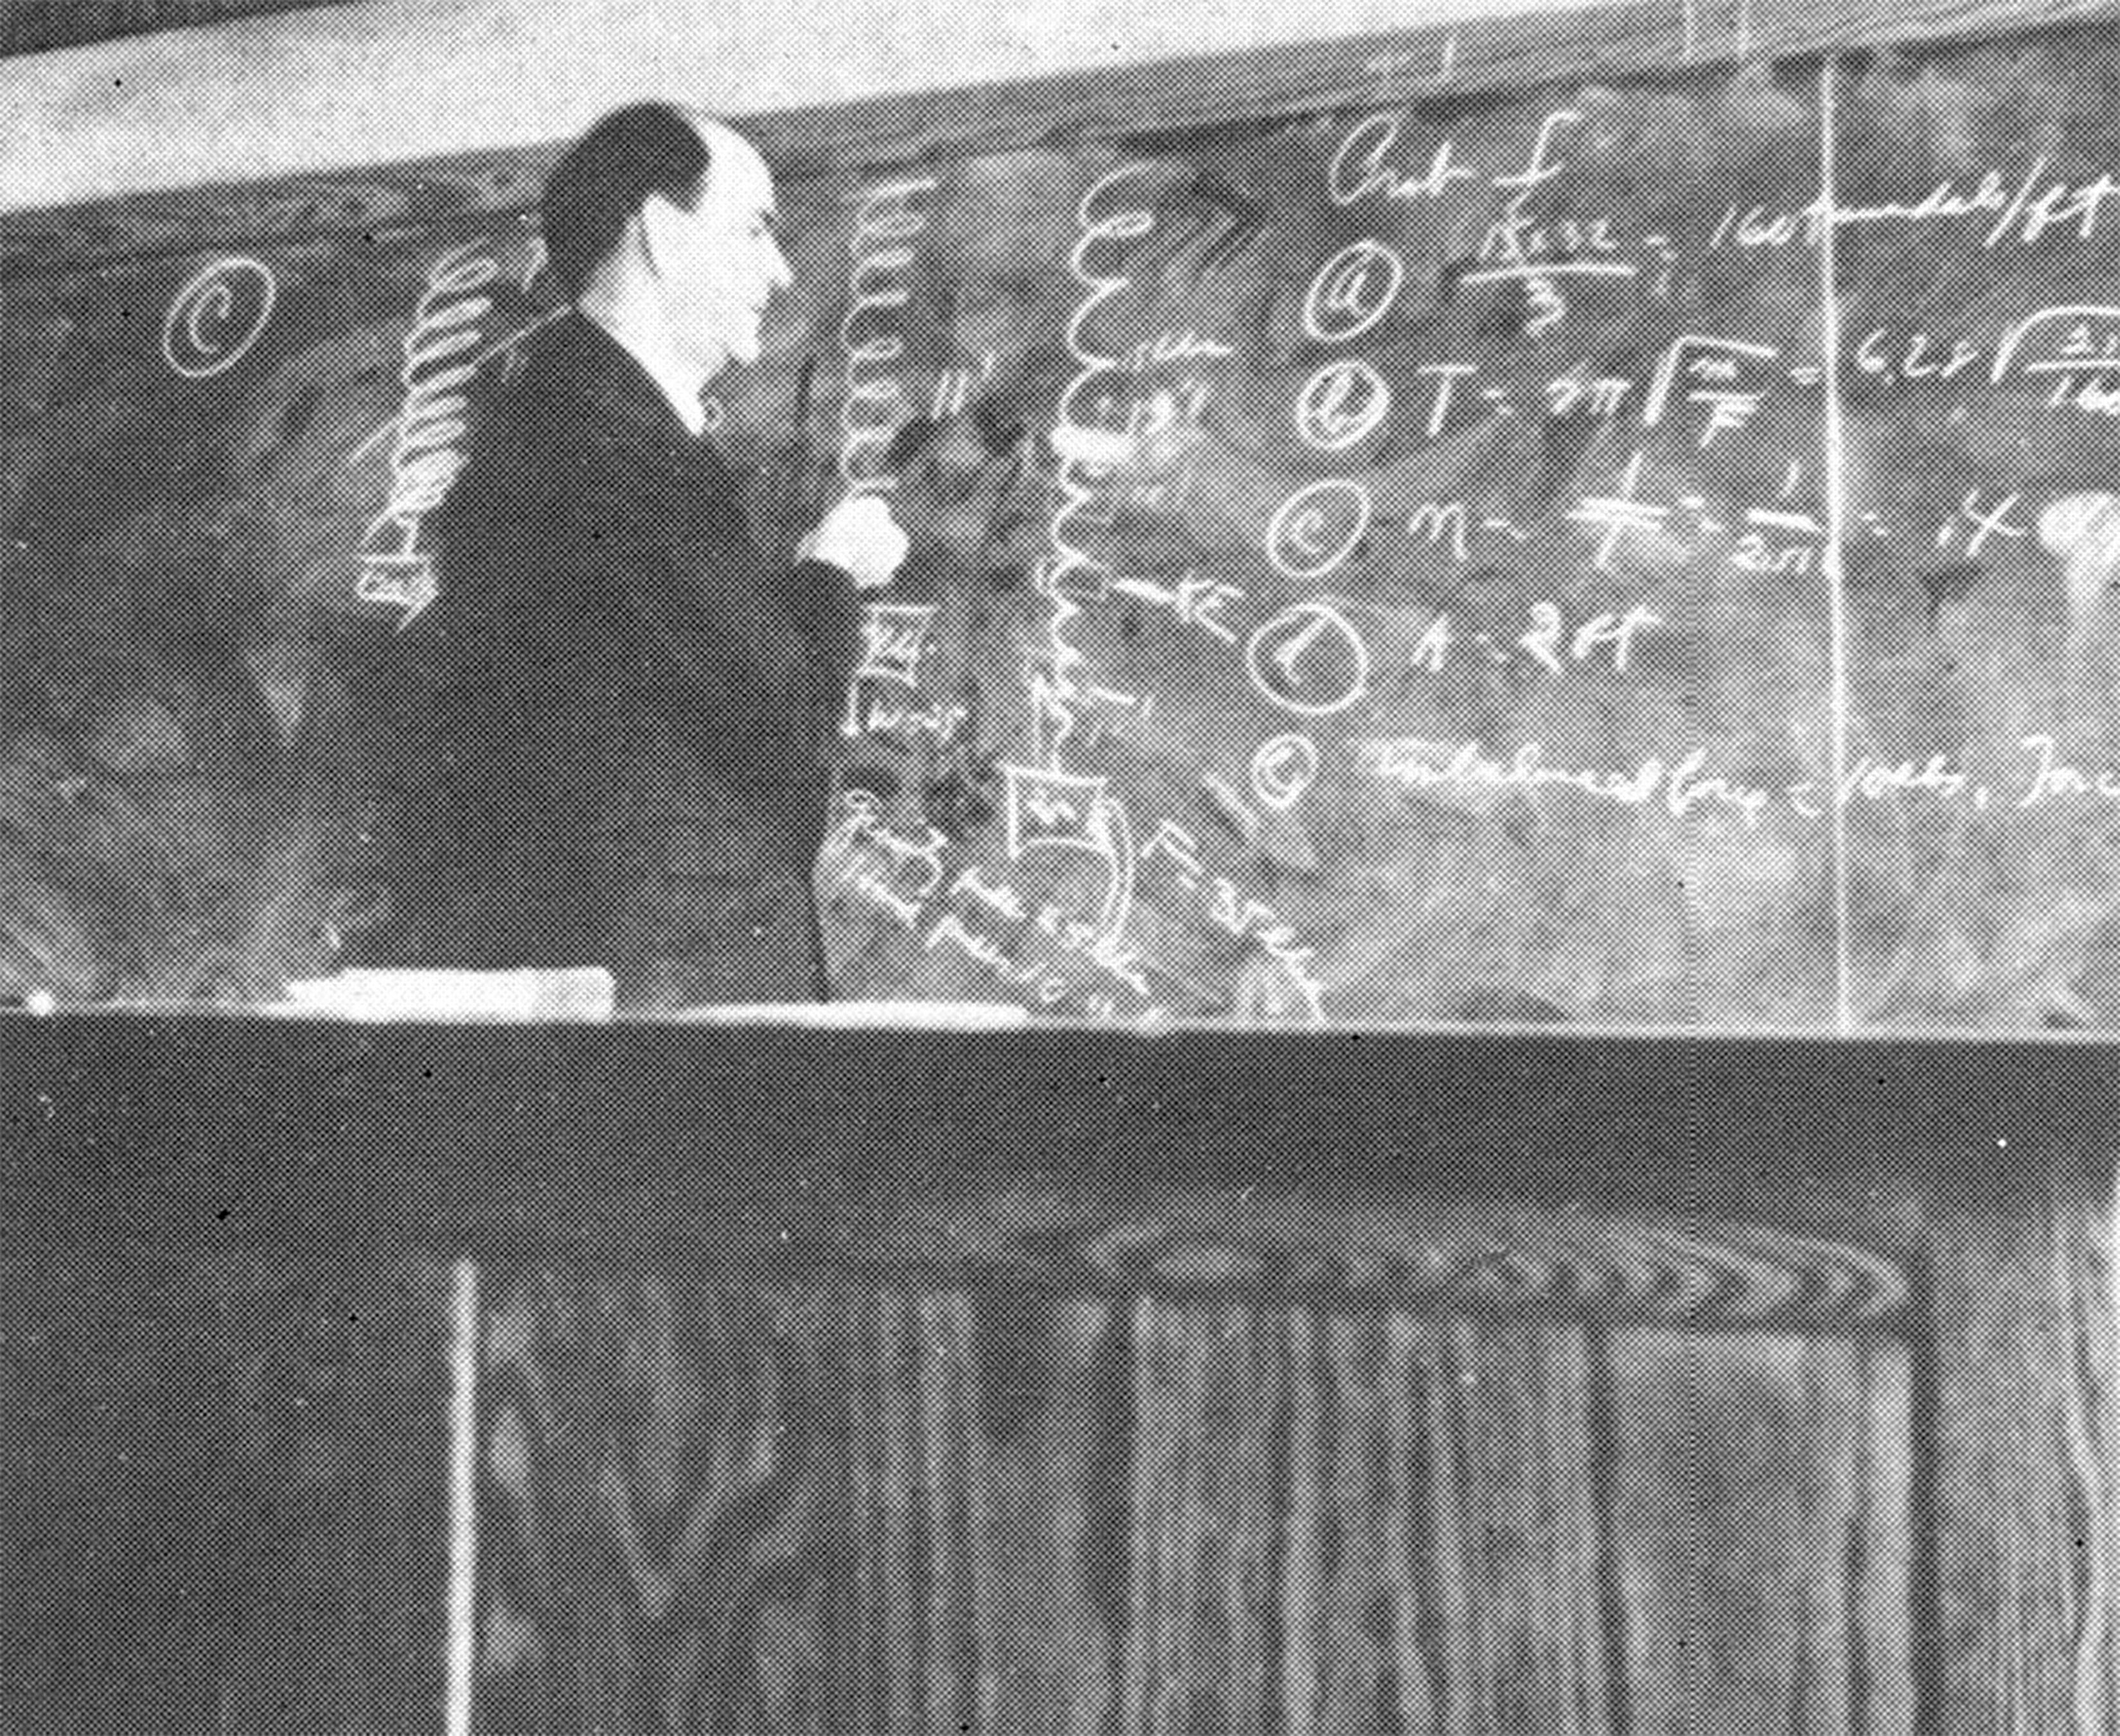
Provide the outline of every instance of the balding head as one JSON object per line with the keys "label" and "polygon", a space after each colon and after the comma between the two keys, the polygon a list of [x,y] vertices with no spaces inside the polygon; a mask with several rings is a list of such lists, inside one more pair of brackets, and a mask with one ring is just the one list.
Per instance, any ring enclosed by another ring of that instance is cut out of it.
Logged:
{"label": "balding head", "polygon": [[542,206],[542,224],[551,273],[569,299],[578,299],[593,272],[616,251],[629,225],[651,197],[658,194],[683,207],[695,205],[712,165],[710,140],[733,134],[671,104],[644,103],[618,109],[598,120],[558,162],[546,183]]}

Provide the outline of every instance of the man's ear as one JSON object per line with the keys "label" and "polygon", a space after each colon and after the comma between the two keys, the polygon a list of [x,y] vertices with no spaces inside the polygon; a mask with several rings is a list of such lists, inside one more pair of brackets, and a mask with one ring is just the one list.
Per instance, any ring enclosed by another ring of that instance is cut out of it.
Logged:
{"label": "man's ear", "polygon": [[683,244],[682,213],[667,195],[657,191],[649,194],[635,217],[643,260],[658,277],[663,274],[667,263],[676,258]]}

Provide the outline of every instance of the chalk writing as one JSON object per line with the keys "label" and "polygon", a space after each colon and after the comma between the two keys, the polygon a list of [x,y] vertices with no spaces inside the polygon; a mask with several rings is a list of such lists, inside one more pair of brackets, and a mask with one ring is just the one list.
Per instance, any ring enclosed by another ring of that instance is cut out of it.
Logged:
{"label": "chalk writing", "polygon": [[1335,452],[1352,446],[1379,429],[1388,415],[1392,396],[1390,386],[1370,364],[1356,357],[1330,362],[1317,370],[1299,391],[1295,412],[1297,435],[1314,449]]}
{"label": "chalk writing", "polygon": [[1358,483],[1344,478],[1325,478],[1305,486],[1282,503],[1268,520],[1265,551],[1276,570],[1289,578],[1309,579],[1322,577],[1337,570],[1356,550],[1369,527],[1373,505],[1369,492]]}
{"label": "chalk writing", "polygon": [[839,412],[843,436],[838,469],[850,496],[894,492],[900,481],[882,462],[896,434],[912,414],[905,380],[897,368],[906,347],[896,318],[911,299],[910,280],[918,249],[913,244],[928,226],[930,216],[919,205],[940,184],[933,178],[908,178],[867,188],[862,195],[848,249],[852,255],[847,306],[838,332],[844,361],[845,398]]}
{"label": "chalk writing", "polygon": [[1555,677],[1565,673],[1569,664],[1563,659],[1562,645],[1567,644],[1567,656],[1578,664],[1590,659],[1602,649],[1610,649],[1611,666],[1616,673],[1626,674],[1635,639],[1641,632],[1663,625],[1662,617],[1637,606],[1621,613],[1602,612],[1579,625],[1569,637],[1562,609],[1552,602],[1539,602],[1532,605],[1532,626],[1517,643]]}
{"label": "chalk writing", "polygon": [[1208,919],[1236,938],[1255,939],[1263,954],[1281,970],[1301,996],[1305,1014],[1313,1023],[1325,1022],[1324,984],[1313,972],[1316,949],[1304,943],[1296,930],[1262,901],[1241,895],[1233,881],[1217,876],[1209,885]]}
{"label": "chalk writing", "polygon": [[1093,701],[1085,657],[1072,636],[1084,602],[1105,594],[1113,576],[1110,565],[1085,545],[1087,534],[1114,521],[1121,469],[1132,460],[1134,445],[1131,415],[1119,417],[1105,379],[1120,371],[1120,359],[1092,345],[1089,328],[1098,310],[1130,286],[1130,277],[1110,256],[1120,245],[1146,236],[1155,226],[1151,212],[1113,196],[1150,171],[1146,164],[1125,164],[1102,176],[1085,191],[1076,207],[1077,237],[1069,253],[1069,273],[1083,292],[1067,320],[1065,343],[1076,370],[1062,389],[1050,440],[1058,464],[1055,483],[1060,498],[1047,526],[1048,552],[1036,572],[1035,587],[1049,607],[1044,642],[1030,666],[1034,756],[1057,771],[1079,725],[1079,712]]}
{"label": "chalk writing", "polygon": [[1314,782],[1321,766],[1318,748],[1309,738],[1299,734],[1282,734],[1263,742],[1253,756],[1251,774],[1253,793],[1263,805],[1280,812],[1292,808]]}
{"label": "chalk writing", "polygon": [[2062,761],[2055,738],[2043,733],[2024,736],[2020,745],[2035,759],[2028,788],[2016,806],[2026,809],[2071,798],[2090,798],[2120,805],[2120,773],[2109,770],[2090,773]]}
{"label": "chalk writing", "polygon": [[[1547,598],[1527,605],[1528,626],[1512,644],[1556,677],[1607,653],[1614,673],[1627,674],[1639,636],[1666,624],[1663,617],[1642,606],[1597,613],[1570,627],[1561,605]],[[1507,653],[1487,632],[1462,630],[1448,612],[1437,612],[1424,621],[1411,655],[1413,669],[1438,674],[1452,666],[1453,650],[1469,641],[1496,663],[1507,661]]]}
{"label": "chalk writing", "polygon": [[870,793],[857,788],[841,794],[844,840],[862,840],[873,845],[898,870],[914,869],[918,883],[904,889],[915,900],[930,896],[940,885],[944,874],[943,858],[951,840],[930,823],[918,840],[899,833],[886,824],[881,807]]}
{"label": "chalk writing", "polygon": [[[890,791],[848,819],[830,910],[868,930],[858,966],[1103,1017],[1156,995],[1223,1017],[1333,1005],[1368,1019],[1518,1004],[1601,1017],[1960,1017],[2066,979],[2090,1020],[2113,1023],[2120,780],[2112,705],[2120,663],[2119,161],[2100,86],[2039,76],[2060,31],[2010,48],[1925,43],[1895,54],[1649,77],[1577,67],[1526,85],[1489,54],[1476,85],[1427,100],[1439,42],[1369,62],[1389,89],[1336,77],[1248,120],[1048,135],[1000,154],[945,149],[790,189],[830,281],[783,306],[774,357],[728,377],[722,451],[769,561],[843,492],[895,499],[921,557],[853,602],[835,756]],[[480,386],[528,311],[560,300],[528,216],[435,204],[318,220],[314,191],[269,227],[287,253],[129,264],[151,290],[143,320],[72,272],[32,272],[24,400],[57,429],[3,476],[11,562],[153,588],[137,526],[175,524],[242,649],[289,727],[313,686],[318,589],[351,549],[360,594],[416,612],[448,577],[434,548],[477,447]],[[64,469],[91,448],[137,463],[114,421],[177,405],[219,419],[113,490],[109,514],[70,514]],[[71,332],[100,319],[159,382],[81,373]],[[123,757],[154,746],[129,715],[67,747]],[[2095,935],[2049,943],[2054,885],[2093,914]]]}
{"label": "chalk writing", "polygon": [[1322,342],[1345,342],[1366,332],[1384,318],[1403,285],[1406,266],[1397,254],[1378,240],[1365,238],[1349,244],[1325,262],[1315,275],[1304,301],[1304,328],[1313,340]]}
{"label": "chalk writing", "polygon": [[235,366],[256,342],[272,314],[277,296],[277,278],[269,267],[256,258],[238,256],[219,260],[202,269],[178,291],[166,314],[162,333],[162,352],[170,367],[184,378],[200,379],[213,377]]}
{"label": "chalk writing", "polygon": [[938,745],[946,745],[958,738],[969,720],[969,709],[962,704],[941,703],[922,708],[909,708],[879,700],[872,700],[859,716],[858,733],[909,738],[920,736],[931,736]]}
{"label": "chalk writing", "polygon": [[1168,819],[1160,821],[1141,850],[1142,864],[1165,867],[1181,890],[1202,896],[1206,919],[1234,937],[1253,940],[1262,954],[1296,992],[1306,1017],[1313,1023],[1325,1022],[1324,983],[1314,975],[1315,948],[1304,944],[1297,931],[1269,905],[1244,893],[1227,875],[1209,875],[1202,864],[1201,841],[1188,829]]}
{"label": "chalk writing", "polygon": [[1481,283],[1523,278],[1546,279],[1570,276],[1632,277],[1639,274],[1639,264],[1616,258],[1620,249],[1607,219],[1538,221],[1513,208],[1511,215],[1493,226],[1483,240],[1478,258],[1484,263],[1463,275],[1465,283]]}
{"label": "chalk writing", "polygon": [[[997,981],[1011,987],[1030,989],[1040,1006],[1055,1009],[1077,989],[1068,972],[1036,956],[1023,933],[1004,939],[973,929],[956,912],[946,912],[928,929],[923,943],[929,951],[948,946],[983,965]],[[1095,925],[1069,918],[1049,905],[1028,920],[1016,919],[1024,929],[1057,943],[1062,952],[1132,993],[1145,997],[1151,992],[1139,952],[1100,933]],[[1084,1010],[1112,1012],[1113,1002],[1100,995],[1082,997]],[[989,897],[985,908],[996,908]]]}
{"label": "chalk writing", "polygon": [[935,612],[934,606],[872,602],[865,604],[862,624],[862,653],[848,684],[846,714],[841,726],[843,734],[855,736],[864,731],[862,700],[876,682],[914,690],[918,687],[921,661],[927,649]]}
{"label": "chalk writing", "polygon": [[1431,438],[1440,433],[1446,421],[1458,382],[1477,373],[1476,365],[1462,363],[1431,363],[1417,365],[1416,374],[1436,380],[1434,393],[1425,431]]}
{"label": "chalk writing", "polygon": [[[952,949],[979,962],[998,980],[1012,988],[1030,990],[1040,1005],[1054,1008],[1072,994],[1081,996],[1084,1009],[1109,1016],[1116,1011],[1115,989],[1146,998],[1151,993],[1146,960],[1123,938],[1049,904],[1034,905],[1022,891],[975,863],[960,868],[945,887],[941,863],[946,841],[931,826],[925,839],[905,838],[883,824],[872,799],[857,792],[848,801],[831,856],[839,861],[838,877],[907,930],[920,936],[923,950]],[[1006,926],[999,935],[972,927],[967,917]],[[1073,964],[1070,970],[1041,955],[1057,950]],[[1077,980],[1085,970],[1095,975],[1095,986],[1085,988]]]}
{"label": "chalk writing", "polygon": [[[1809,575],[1822,557],[1827,528],[1812,514],[1749,508],[1745,515],[1746,523],[1756,528],[1737,533],[1727,560],[1728,565],[1740,570],[1760,574]],[[1803,540],[1789,542],[1778,540],[1790,536]]]}
{"label": "chalk writing", "polygon": [[1555,135],[1587,119],[1582,111],[1570,109],[1550,112],[1540,120],[1527,162],[1523,170],[1494,176],[1491,184],[1495,188],[1526,193],[1562,175],[1566,165],[1550,159]]}
{"label": "chalk writing", "polygon": [[1466,284],[1523,282],[1531,299],[1524,327],[1527,335],[1538,337],[1564,318],[1569,307],[1557,285],[1563,279],[1606,277],[1627,280],[1639,275],[1639,263],[1623,257],[1609,217],[1542,217],[1532,212],[1530,203],[1537,189],[1561,175],[1567,165],[1552,156],[1556,136],[1587,119],[1578,109],[1550,112],[1541,120],[1527,165],[1521,170],[1491,178],[1494,188],[1513,192],[1500,216],[1489,225],[1477,249],[1476,268],[1463,274]]}
{"label": "chalk writing", "polygon": [[1485,815],[1507,798],[1569,794],[1631,809],[1657,807],[1675,819],[1725,813],[1755,826],[1768,812],[1783,809],[1802,821],[1825,821],[1832,807],[1920,800],[1983,813],[2003,797],[2018,811],[2071,803],[2120,803],[2120,768],[2086,768],[2067,761],[2055,736],[2042,733],[2022,737],[2021,789],[1995,788],[1938,753],[1922,760],[1857,755],[1835,780],[1798,776],[1776,788],[1709,770],[1709,750],[1699,747],[1676,758],[1653,755],[1618,769],[1571,764],[1555,758],[1542,743],[1530,741],[1504,756],[1479,742],[1410,738],[1360,738],[1348,742],[1358,770],[1466,812]]}
{"label": "chalk writing", "polygon": [[1113,579],[1113,592],[1169,608],[1180,622],[1194,627],[1225,645],[1234,645],[1239,635],[1224,619],[1223,610],[1244,600],[1246,593],[1242,589],[1192,570],[1179,577],[1174,584],[1165,584],[1147,578],[1127,575]]}
{"label": "chalk writing", "polygon": [[1705,448],[1718,432],[1742,431],[1756,414],[1764,392],[1735,389],[1743,361],[1769,361],[1780,353],[1777,347],[1730,338],[1686,334],[1670,344],[1653,376],[1643,404],[1643,426],[1653,427],[1662,420],[1681,379],[1695,383],[1684,394],[1687,401],[1707,406],[1709,412],[1698,444]]}
{"label": "chalk writing", "polygon": [[973,932],[955,914],[946,914],[928,930],[923,944],[930,950],[951,944],[988,967],[997,980],[1011,986],[1033,989],[1040,1004],[1049,1008],[1056,1005],[1067,995],[1067,980],[1040,960],[1033,959],[1020,965],[1012,961],[1001,943],[989,937]]}
{"label": "chalk writing", "polygon": [[929,418],[938,422],[964,412],[974,393],[993,378],[999,361],[995,352],[988,350],[974,366],[945,368],[938,372],[930,403]]}
{"label": "chalk writing", "polygon": [[1634,389],[1636,383],[1626,378],[1606,375],[1594,378],[1573,374],[1549,379],[1546,384],[1549,413],[1558,418],[1581,412],[1590,416],[1611,420],[1620,415],[1625,401]]}
{"label": "chalk writing", "polygon": [[1205,878],[1206,871],[1201,861],[1198,840],[1191,832],[1174,821],[1166,819],[1159,821],[1141,848],[1141,860],[1144,866],[1167,859],[1174,873],[1181,879],[1196,883]]}
{"label": "chalk writing", "polygon": [[1662,529],[1671,510],[1668,506],[1648,503],[1639,498],[1639,491],[1645,454],[1639,449],[1632,455],[1623,473],[1619,494],[1606,496],[1586,496],[1566,514],[1569,520],[1602,529],[1594,565],[1600,570],[1609,570],[1623,537],[1654,538]]}
{"label": "chalk writing", "polygon": [[1333,154],[1327,173],[1327,194],[1337,206],[1349,206],[1374,196],[1397,202],[1440,198],[1453,184],[1480,179],[1476,169],[1455,161],[1455,144],[1447,137],[1441,141],[1425,169],[1411,175],[1390,166],[1388,161],[1397,148],[1402,126],[1398,116],[1380,113],[1365,118],[1351,127]]}
{"label": "chalk writing", "polygon": [[[840,815],[824,856],[836,865],[836,879],[858,891],[909,931],[918,929],[927,902],[940,886],[946,871],[942,862],[949,840],[931,824],[918,840],[899,832],[889,825],[874,795],[857,788],[840,793]],[[909,883],[896,877],[909,873]]]}
{"label": "chalk writing", "polygon": [[1371,665],[1370,653],[1360,635],[1339,612],[1321,602],[1296,603],[1266,621],[1251,634],[1246,647],[1247,664],[1255,688],[1276,706],[1296,714],[1316,718],[1333,714],[1360,702],[1368,693]]}
{"label": "chalk writing", "polygon": [[469,389],[481,361],[481,324],[495,305],[485,289],[500,276],[500,267],[480,241],[444,253],[430,269],[409,329],[402,341],[401,407],[388,430],[394,431],[388,496],[383,508],[368,524],[360,547],[357,592],[365,600],[398,606],[407,621],[430,602],[437,591],[430,557],[419,545],[422,520],[441,503],[465,461],[459,444],[466,432]]}
{"label": "chalk writing", "polygon": [[1448,614],[1438,612],[1426,621],[1416,641],[1410,659],[1412,668],[1440,674],[1446,666],[1452,646],[1458,641]]}
{"label": "chalk writing", "polygon": [[888,682],[909,687],[918,686],[919,663],[926,649],[935,612],[932,605],[872,603],[866,606],[862,626],[864,648],[855,679]]}
{"label": "chalk writing", "polygon": [[1425,537],[1431,547],[1445,547],[1453,560],[1462,564],[1470,558],[1468,516],[1467,504],[1461,500],[1445,502],[1425,501],[1416,506],[1407,521],[1408,535],[1417,540]]}
{"label": "chalk writing", "polygon": [[1218,340],[1205,337],[1194,330],[1182,332],[1166,332],[1135,345],[1121,357],[1121,365],[1127,371],[1137,373],[1193,361],[1219,361],[1235,354],[1232,347]]}
{"label": "chalk writing", "polygon": [[1768,792],[1753,785],[1706,773],[1707,753],[1698,750],[1674,763],[1653,755],[1623,770],[1586,767],[1552,761],[1541,743],[1527,742],[1506,758],[1496,757],[1476,740],[1459,742],[1404,738],[1358,740],[1352,744],[1360,770],[1424,793],[1443,793],[1476,812],[1486,812],[1506,796],[1564,791],[1625,807],[1642,807],[1660,799],[1672,817],[1681,818],[1703,807],[1726,811],[1755,826],[1771,798]]}
{"label": "chalk writing", "polygon": [[1798,243],[1819,245],[1828,226],[1916,225],[1992,216],[1980,244],[1991,250],[2012,237],[2021,245],[2034,246],[2055,230],[2073,223],[2077,240],[2090,240],[2106,203],[2120,195],[2120,181],[2106,173],[2079,183],[2047,179],[2051,159],[2042,155],[2014,180],[1998,169],[1990,169],[1970,188],[1946,179],[1918,199],[1849,205],[1819,198],[1800,207],[1771,210],[1761,205],[1727,207],[1710,236],[1710,248],[1769,249]]}
{"label": "chalk writing", "polygon": [[1938,379],[1947,381],[1979,361],[1981,347],[1962,338],[1953,340],[1948,354],[1938,357],[1931,348],[1941,342],[1924,331],[1895,338],[1887,328],[1878,328],[1866,334],[1855,347],[1853,361],[1857,372],[1881,377],[1891,382]]}
{"label": "chalk writing", "polygon": [[1107,778],[1080,776],[1044,767],[1007,766],[1002,768],[1006,795],[1006,835],[1008,855],[1012,861],[1038,848],[1065,848],[1103,856],[1111,846],[1105,827],[1109,803]]}
{"label": "chalk writing", "polygon": [[1977,488],[1968,491],[1960,503],[1958,516],[1941,527],[1936,538],[1938,547],[1951,547],[1970,526],[1963,546],[1966,558],[1978,558],[1992,538],[2020,542],[2031,534],[2032,527],[2015,516],[2023,500],[2022,493],[2013,491],[1991,502],[1983,491]]}
{"label": "chalk writing", "polygon": [[1991,368],[1991,378],[1997,384],[2011,377],[2054,379],[2048,403],[2053,407],[2071,407],[2088,414],[2120,418],[2120,305],[2071,303],[2043,309],[2015,324],[1999,342]]}

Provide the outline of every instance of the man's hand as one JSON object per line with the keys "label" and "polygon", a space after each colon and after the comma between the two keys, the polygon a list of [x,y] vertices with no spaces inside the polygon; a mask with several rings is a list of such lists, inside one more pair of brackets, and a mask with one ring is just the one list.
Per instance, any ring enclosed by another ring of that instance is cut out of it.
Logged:
{"label": "man's hand", "polygon": [[876,495],[853,496],[835,505],[807,540],[802,550],[804,557],[824,561],[844,570],[860,589],[880,589],[888,584],[908,552],[909,539],[895,521],[887,502]]}

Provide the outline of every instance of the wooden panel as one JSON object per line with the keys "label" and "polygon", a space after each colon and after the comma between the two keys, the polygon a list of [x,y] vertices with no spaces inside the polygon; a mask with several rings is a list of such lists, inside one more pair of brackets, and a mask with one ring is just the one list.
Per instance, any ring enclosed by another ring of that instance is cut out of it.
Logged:
{"label": "wooden panel", "polygon": [[1478,1728],[1498,1735],[1520,1730],[1552,1731],[1558,1736],[1600,1736],[1620,1727],[1612,1715],[1599,1579],[1601,1552],[1608,1545],[1593,1506],[1591,1361],[1581,1332],[1467,1324],[1455,1328],[1457,1399],[1464,1416],[1458,1486],[1466,1511],[1468,1568],[1481,1628]]}
{"label": "wooden panel", "polygon": [[1647,1733],[1769,1729],[1829,1736],[1913,1729],[1905,1496],[1909,1454],[1907,1356],[1903,1349],[1759,1336],[1713,1339],[1630,1332],[1613,1338],[1611,1357],[1618,1440],[1611,1524],[1626,1634],[1630,1729]]}
{"label": "wooden panel", "polygon": [[209,1261],[114,1246],[34,1252],[16,1243],[0,1264],[0,1727],[26,1735],[153,1730],[342,1733],[431,1732],[441,1717],[445,1395],[441,1269],[411,1259],[342,1265],[309,1259],[227,1255]]}
{"label": "wooden panel", "polygon": [[[1276,1658],[1278,1631],[1299,1614],[1294,1584],[1295,1520],[1282,1534],[1290,1392],[1304,1376],[1290,1365],[1288,1321],[1237,1306],[1173,1308],[1144,1301],[1133,1310],[1132,1331],[1132,1547],[1127,1607],[1131,1617],[1119,1697],[1123,1729],[1155,1733],[1269,1729],[1281,1706],[1290,1707],[1290,1728],[1306,1726],[1295,1645]],[[1288,1608],[1281,1607],[1282,1571],[1290,1574]]]}
{"label": "wooden panel", "polygon": [[1379,1729],[1454,1732],[1470,1727],[1479,1663],[1451,1455],[1454,1439],[1441,1410],[1449,1401],[1443,1342],[1432,1324],[1397,1315],[1384,1319],[1331,1318],[1298,1310],[1289,1321],[1292,1361],[1285,1491],[1284,1677],[1289,1729],[1307,1733]]}
{"label": "wooden panel", "polygon": [[1583,1328],[1205,1300],[1058,1301],[1020,1289],[738,1292],[663,1271],[592,1278],[554,1268],[518,1279],[489,1323],[490,1492],[482,1678],[484,1728],[1141,1733],[1211,1731],[1458,1736],[1759,1728],[1836,1733],[1909,1730],[1907,1353],[1849,1340],[1629,1332],[1606,1355]]}
{"label": "wooden panel", "polygon": [[1497,1313],[1518,1320],[1550,1315],[1608,1321],[1653,1321],[1696,1328],[1780,1326],[1834,1332],[1904,1324],[1909,1300],[1904,1274],[1890,1255],[1847,1242],[1757,1226],[1582,1209],[1553,1212],[1404,1191],[1389,1198],[1188,1189],[1129,1201],[1100,1201],[1091,1193],[997,1190],[939,1212],[928,1201],[904,1209],[886,1236],[895,1259],[1002,1268],[1043,1287],[1185,1292],[1236,1290],[1281,1296],[1327,1292],[1374,1305]]}
{"label": "wooden panel", "polygon": [[1288,1728],[1315,1732],[1541,1732],[1588,1736],[1613,1729],[1597,1575],[1600,1541],[1592,1500],[1583,1338],[1577,1329],[1482,1326],[1402,1315],[1313,1317],[1299,1311],[1293,1319],[1297,1373],[1288,1491]]}
{"label": "wooden panel", "polygon": [[2103,1190],[2070,1196],[2052,1217],[2005,1219],[1971,1211],[1940,1214],[1934,1240],[1936,1425],[1939,1458],[1936,1509],[1935,1660],[1947,1729],[1974,1736],[2034,1730],[2090,1736],[2120,1727],[2120,1499],[2115,1498],[2120,1430],[2116,1430],[2116,1349],[2112,1202]]}

